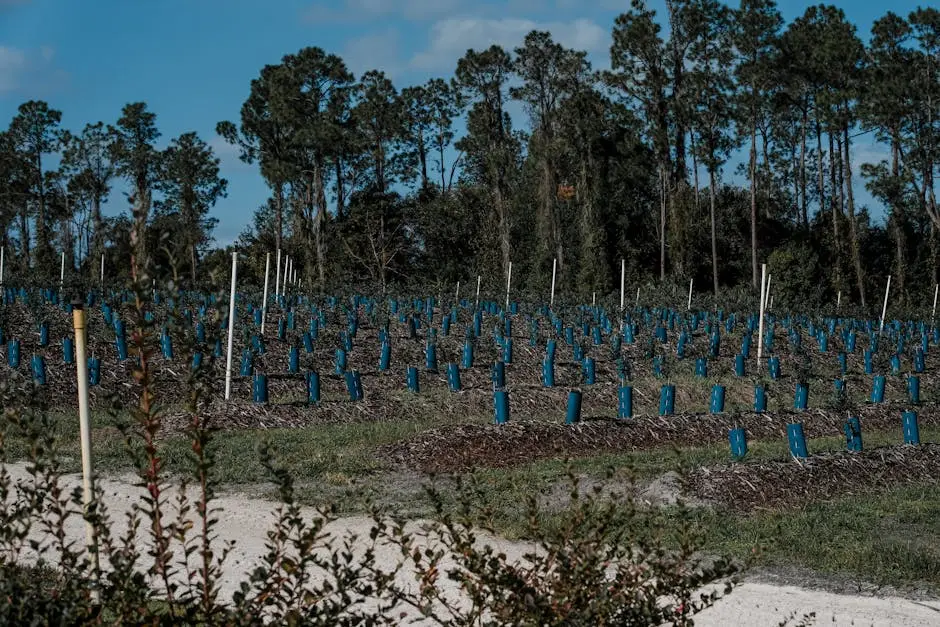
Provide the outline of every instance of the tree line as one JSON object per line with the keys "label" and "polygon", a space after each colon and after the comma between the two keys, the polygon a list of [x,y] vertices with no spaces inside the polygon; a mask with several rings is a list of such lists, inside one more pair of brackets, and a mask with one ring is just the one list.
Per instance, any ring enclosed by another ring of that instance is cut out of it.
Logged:
{"label": "tree line", "polygon": [[[897,295],[922,303],[938,279],[937,139],[940,122],[940,11],[927,7],[902,16],[889,12],[874,23],[866,44],[842,10],[828,5],[812,6],[787,25],[773,0],[742,0],[735,8],[714,0],[666,0],[662,17],[639,0],[613,22],[609,70],[593,69],[586,52],[563,47],[547,32],[531,31],[519,47],[470,50],[458,61],[453,76],[399,89],[380,69],[355,77],[340,56],[309,46],[262,68],[251,84],[237,120],[220,122],[215,131],[258,168],[272,193],[234,244],[247,260],[246,279],[260,281],[267,253],[280,249],[292,257],[307,290],[331,290],[340,286],[451,285],[483,275],[493,286],[504,284],[512,262],[513,284],[521,289],[546,293],[555,263],[560,291],[581,297],[613,290],[624,258],[630,282],[694,280],[719,296],[723,288],[757,284],[759,263],[771,263],[779,302],[851,302],[870,308],[888,273]],[[22,269],[56,267],[56,250],[65,250],[71,266],[91,276],[101,254],[112,255],[117,265],[195,282],[226,266],[224,251],[212,249],[210,208],[227,190],[210,146],[190,132],[158,151],[156,118],[143,103],[127,104],[115,125],[91,124],[75,135],[59,128],[60,114],[42,102],[27,102],[0,137],[0,213],[4,244]],[[129,215],[104,220],[99,210],[117,176],[129,183]],[[856,199],[863,184],[886,217],[882,225]],[[44,165],[56,152],[62,156],[57,170]],[[521,105],[525,120],[513,120],[514,103]]]}

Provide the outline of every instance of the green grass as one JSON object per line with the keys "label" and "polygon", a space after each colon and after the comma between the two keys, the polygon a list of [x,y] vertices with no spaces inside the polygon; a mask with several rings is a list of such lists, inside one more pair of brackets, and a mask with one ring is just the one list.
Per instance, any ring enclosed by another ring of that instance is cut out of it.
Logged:
{"label": "green grass", "polygon": [[[940,591],[940,484],[906,486],[887,492],[868,494],[812,504],[802,509],[768,512],[747,517],[735,516],[726,512],[705,509],[692,512],[693,519],[705,539],[705,550],[746,559],[751,558],[756,566],[773,567],[799,566],[824,574],[854,577],[871,583],[901,587],[910,585],[927,586],[935,592]],[[663,516],[668,525],[669,515],[667,511]]]}
{"label": "green grass", "polygon": [[[677,529],[682,521],[691,521],[701,534],[706,551],[737,557],[758,566],[803,568],[897,586],[918,583],[940,589],[940,485],[904,487],[791,509],[757,513],[747,517],[719,509],[699,508],[684,512],[668,507],[642,513],[650,518],[640,527],[667,532]],[[218,483],[243,491],[274,496],[273,487],[259,460],[258,445],[264,439],[296,481],[298,498],[306,504],[337,503],[342,513],[361,513],[374,503],[406,516],[427,516],[432,508],[423,488],[432,478],[394,467],[375,453],[377,448],[446,423],[416,404],[414,415],[408,419],[367,423],[325,424],[307,428],[221,431],[214,435],[213,448],[217,462],[215,477]],[[727,442],[698,447],[603,454],[570,460],[546,459],[508,469],[481,469],[476,472],[476,505],[492,509],[497,528],[511,538],[523,533],[526,521],[524,503],[533,494],[549,506],[546,517],[559,515],[558,501],[564,503],[569,470],[590,484],[604,483],[609,468],[624,472],[640,484],[668,472],[726,463],[730,460]],[[95,466],[104,475],[134,472],[133,457],[109,415],[95,414],[93,418]],[[77,418],[58,415],[53,426],[62,443],[63,470],[70,472],[80,471]],[[189,467],[190,443],[181,436],[162,440],[161,453],[170,474],[185,474]],[[748,461],[788,460],[787,442],[783,439],[749,442]],[[898,444],[901,440],[900,427],[897,431],[863,433],[866,448]],[[809,440],[810,453],[842,450],[845,442],[840,436]],[[24,441],[8,436],[4,442],[9,459],[23,459],[27,454]],[[450,481],[436,480],[450,506],[456,506],[456,496]],[[940,442],[940,428],[922,427],[921,436],[923,442]],[[490,417],[463,416],[461,422],[486,422]],[[458,419],[447,417],[447,425]]]}

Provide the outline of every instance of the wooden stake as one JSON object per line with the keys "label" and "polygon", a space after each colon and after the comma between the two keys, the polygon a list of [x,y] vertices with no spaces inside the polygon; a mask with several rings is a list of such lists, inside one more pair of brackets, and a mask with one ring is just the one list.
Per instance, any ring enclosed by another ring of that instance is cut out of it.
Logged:
{"label": "wooden stake", "polygon": [[261,334],[262,338],[264,336],[267,308],[267,303],[269,284],[269,275],[271,255],[269,251],[266,255],[265,275],[262,308]]}
{"label": "wooden stake", "polygon": [[625,285],[625,261],[623,258],[621,261],[621,269],[620,292],[620,307],[621,313],[624,309],[624,301],[625,291],[624,293]]}
{"label": "wooden stake", "polygon": [[885,319],[888,303],[889,293],[891,281],[891,275],[889,275],[887,280],[885,294],[883,309],[880,322],[879,333],[883,332],[884,325]]}
{"label": "wooden stake", "polygon": [[[79,417],[80,427],[80,442],[82,466],[83,502],[86,513],[93,500],[93,474],[88,386],[89,382],[86,349],[86,331],[84,305],[79,299],[72,303],[73,307],[73,327],[75,335],[75,350]],[[94,526],[90,520],[86,519],[85,529],[86,533],[86,545],[95,562],[95,571],[98,571],[98,563],[97,540]]]}
{"label": "wooden stake", "polygon": [[766,264],[762,264],[761,277],[761,290],[759,302],[759,319],[757,360],[758,370],[760,370],[762,354],[764,329],[764,310],[767,282]]}
{"label": "wooden stake", "polygon": [[226,401],[230,400],[231,389],[232,367],[232,357],[234,330],[234,321],[236,316],[235,309],[235,298],[237,267],[237,252],[232,252],[232,267],[230,297],[229,317],[228,324],[227,359],[226,373],[225,396]]}
{"label": "wooden stake", "polygon": [[556,276],[557,258],[553,258],[553,265],[551,285],[550,300],[550,307],[553,307],[556,281]]}
{"label": "wooden stake", "polygon": [[[938,291],[940,291],[940,284],[935,285],[935,292],[933,301],[932,316],[931,315],[932,324],[935,319],[937,304],[938,295]],[[2,273],[0,273],[0,284],[2,284]]]}
{"label": "wooden stake", "polygon": [[507,280],[506,303],[506,310],[508,311],[509,307],[510,297],[510,290],[512,274],[512,262],[510,261],[509,263]]}

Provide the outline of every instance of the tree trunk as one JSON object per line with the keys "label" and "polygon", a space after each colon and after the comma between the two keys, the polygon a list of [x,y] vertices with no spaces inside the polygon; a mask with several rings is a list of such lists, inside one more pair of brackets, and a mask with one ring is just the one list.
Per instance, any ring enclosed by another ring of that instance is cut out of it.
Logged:
{"label": "tree trunk", "polygon": [[[818,119],[818,112],[816,113],[815,128],[817,144],[817,190],[820,215],[824,215],[825,205],[824,170],[823,166],[822,133],[820,123]],[[830,163],[831,161],[831,153],[830,155]]]}
{"label": "tree trunk", "polygon": [[36,244],[37,260],[38,263],[50,263],[52,260],[48,258],[52,252],[53,248],[46,219],[46,202],[40,152],[36,158],[36,162],[38,181],[37,189],[38,191],[38,198],[37,213],[35,221],[35,229],[37,240]]}
{"label": "tree trunk", "polygon": [[437,144],[439,159],[439,166],[441,181],[441,193],[444,194],[449,192],[446,178],[445,155],[445,149],[443,137],[439,136]]}
{"label": "tree trunk", "polygon": [[[892,197],[892,203],[890,220],[895,240],[896,265],[895,274],[897,278],[897,292],[902,297],[902,303],[906,293],[906,276],[905,245],[904,234],[904,220],[903,211],[898,198]],[[892,133],[892,176],[896,181],[900,175],[899,152],[899,143],[896,133]]]}
{"label": "tree trunk", "polygon": [[715,187],[716,185],[715,172],[713,168],[709,168],[710,192],[710,212],[711,234],[712,264],[714,293],[717,300],[718,297],[719,285],[718,273],[717,252],[716,219],[716,210],[715,206],[716,200],[716,194]]}
{"label": "tree trunk", "polygon": [[694,140],[694,135],[690,132],[689,136],[690,138],[690,151],[692,156],[693,166],[694,191],[695,193],[694,204],[696,212],[696,220],[698,216],[700,208],[700,201],[699,197],[700,193],[700,188],[698,172],[698,166],[696,154],[696,148]]}
{"label": "tree trunk", "polygon": [[[833,237],[833,245],[835,261],[833,265],[834,285],[837,292],[843,291],[841,272],[842,264],[842,247],[839,230],[841,207],[837,205],[837,200],[840,196],[836,184],[836,162],[834,142],[831,130],[828,134],[829,138],[830,170],[830,181],[831,197],[830,202]],[[838,161],[841,162],[841,156]]]}
{"label": "tree trunk", "polygon": [[19,229],[21,237],[21,251],[23,258],[24,267],[27,271],[31,266],[31,250],[30,243],[31,235],[29,225],[28,204],[25,202],[19,214]]}
{"label": "tree trunk", "polygon": [[[772,174],[770,164],[768,144],[768,137],[764,127],[760,127],[762,160],[761,166],[762,176],[762,181],[764,185],[764,189],[769,190],[771,189]],[[765,202],[765,218],[769,220],[771,218],[769,202]]]}
{"label": "tree trunk", "polygon": [[751,133],[750,160],[749,162],[750,184],[751,216],[750,214],[751,238],[752,276],[752,288],[757,289],[758,285],[757,230],[757,159],[756,136],[756,124],[752,120]]}
{"label": "tree trunk", "polygon": [[[541,197],[536,222],[539,242],[537,248],[538,252],[536,268],[542,269],[544,263],[549,260],[555,248],[561,249],[561,242],[556,239],[557,233],[554,217],[554,196],[556,192],[552,169],[548,159],[543,156],[541,160],[541,178],[539,192]],[[561,270],[562,260],[558,259],[559,270]],[[563,272],[560,276],[565,276]]]}
{"label": "tree trunk", "polygon": [[660,282],[664,281],[666,276],[666,213],[666,172],[661,167],[660,186],[660,194],[661,198],[660,209]]}
{"label": "tree trunk", "polygon": [[278,181],[275,185],[276,189],[275,194],[275,246],[276,250],[281,250],[283,246],[283,183]]}
{"label": "tree trunk", "polygon": [[133,279],[142,280],[145,275],[141,272],[146,270],[148,266],[148,254],[146,242],[146,227],[150,201],[150,192],[147,181],[146,173],[139,173],[136,179],[134,204],[133,209],[134,219],[132,235],[132,247],[134,254],[132,265]]}
{"label": "tree trunk", "polygon": [[792,175],[793,193],[793,201],[795,204],[793,218],[795,223],[799,223],[800,219],[799,209],[800,201],[800,179],[799,174],[798,149],[796,143],[793,143],[790,148],[791,153],[790,158],[791,165],[793,176]]}
{"label": "tree trunk", "polygon": [[[323,233],[325,222],[326,200],[323,179],[323,165],[318,163],[314,169],[316,178],[315,183],[316,192],[315,203],[314,233],[315,237],[314,245],[316,257],[316,262],[319,290],[325,290],[325,254]],[[306,254],[305,257],[310,258]]]}
{"label": "tree trunk", "polygon": [[805,107],[802,112],[801,135],[800,164],[800,205],[802,221],[804,228],[808,230],[808,208],[806,160],[807,146],[807,134],[808,116]]}
{"label": "tree trunk", "polygon": [[342,157],[337,157],[334,164],[336,181],[336,215],[339,220],[344,219],[345,207],[345,184],[343,176],[343,162]]}
{"label": "tree trunk", "polygon": [[932,282],[935,286],[940,280],[940,276],[938,276],[938,249],[938,239],[936,235],[936,227],[932,221],[930,224],[930,242],[931,276]]}
{"label": "tree trunk", "polygon": [[419,133],[417,149],[418,147],[421,175],[421,189],[425,190],[429,187],[429,183],[427,161],[427,150],[425,146],[423,136]]}
{"label": "tree trunk", "polygon": [[92,260],[93,264],[100,263],[100,258],[104,251],[104,223],[101,211],[101,197],[96,193],[92,199],[92,219],[94,231],[93,238],[93,249]]}
{"label": "tree trunk", "polygon": [[497,212],[499,235],[502,263],[503,278],[508,280],[509,267],[511,260],[510,237],[510,231],[508,217],[501,188],[498,183],[494,188],[494,200]]}
{"label": "tree trunk", "polygon": [[860,300],[862,307],[866,307],[866,299],[863,273],[854,207],[854,199],[852,185],[852,175],[850,153],[850,140],[848,122],[843,124],[844,150],[844,158],[846,205],[848,211],[850,232],[853,261],[858,285]]}

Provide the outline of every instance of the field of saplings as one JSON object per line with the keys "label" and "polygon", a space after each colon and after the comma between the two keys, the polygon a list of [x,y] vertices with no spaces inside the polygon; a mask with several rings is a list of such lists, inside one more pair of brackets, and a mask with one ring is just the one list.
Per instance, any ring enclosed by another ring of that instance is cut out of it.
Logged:
{"label": "field of saplings", "polygon": [[[131,409],[141,396],[134,375],[144,358],[161,408],[164,437],[186,428],[194,386],[200,386],[199,412],[221,430],[314,428],[331,424],[408,421],[417,404],[440,417],[436,426],[378,446],[374,454],[401,468],[424,473],[456,473],[479,468],[513,468],[539,460],[711,445],[727,447],[726,463],[690,472],[683,480],[691,496],[742,510],[829,498],[847,491],[935,480],[940,472],[940,447],[920,440],[920,429],[939,426],[937,387],[940,329],[922,321],[843,319],[767,312],[761,337],[759,315],[749,311],[700,311],[650,307],[560,306],[435,298],[278,296],[263,310],[260,294],[238,294],[230,339],[227,300],[206,294],[153,292],[140,307],[130,291],[86,294],[87,347],[91,405],[95,411]],[[4,289],[0,316],[1,376],[9,382],[6,403],[29,398],[59,412],[75,411],[77,391],[72,306],[54,290]],[[787,443],[788,459],[750,459],[747,446],[754,441]],[[814,439],[842,438],[842,450],[813,451]],[[865,437],[868,432],[896,434],[895,441],[868,448]]]}

